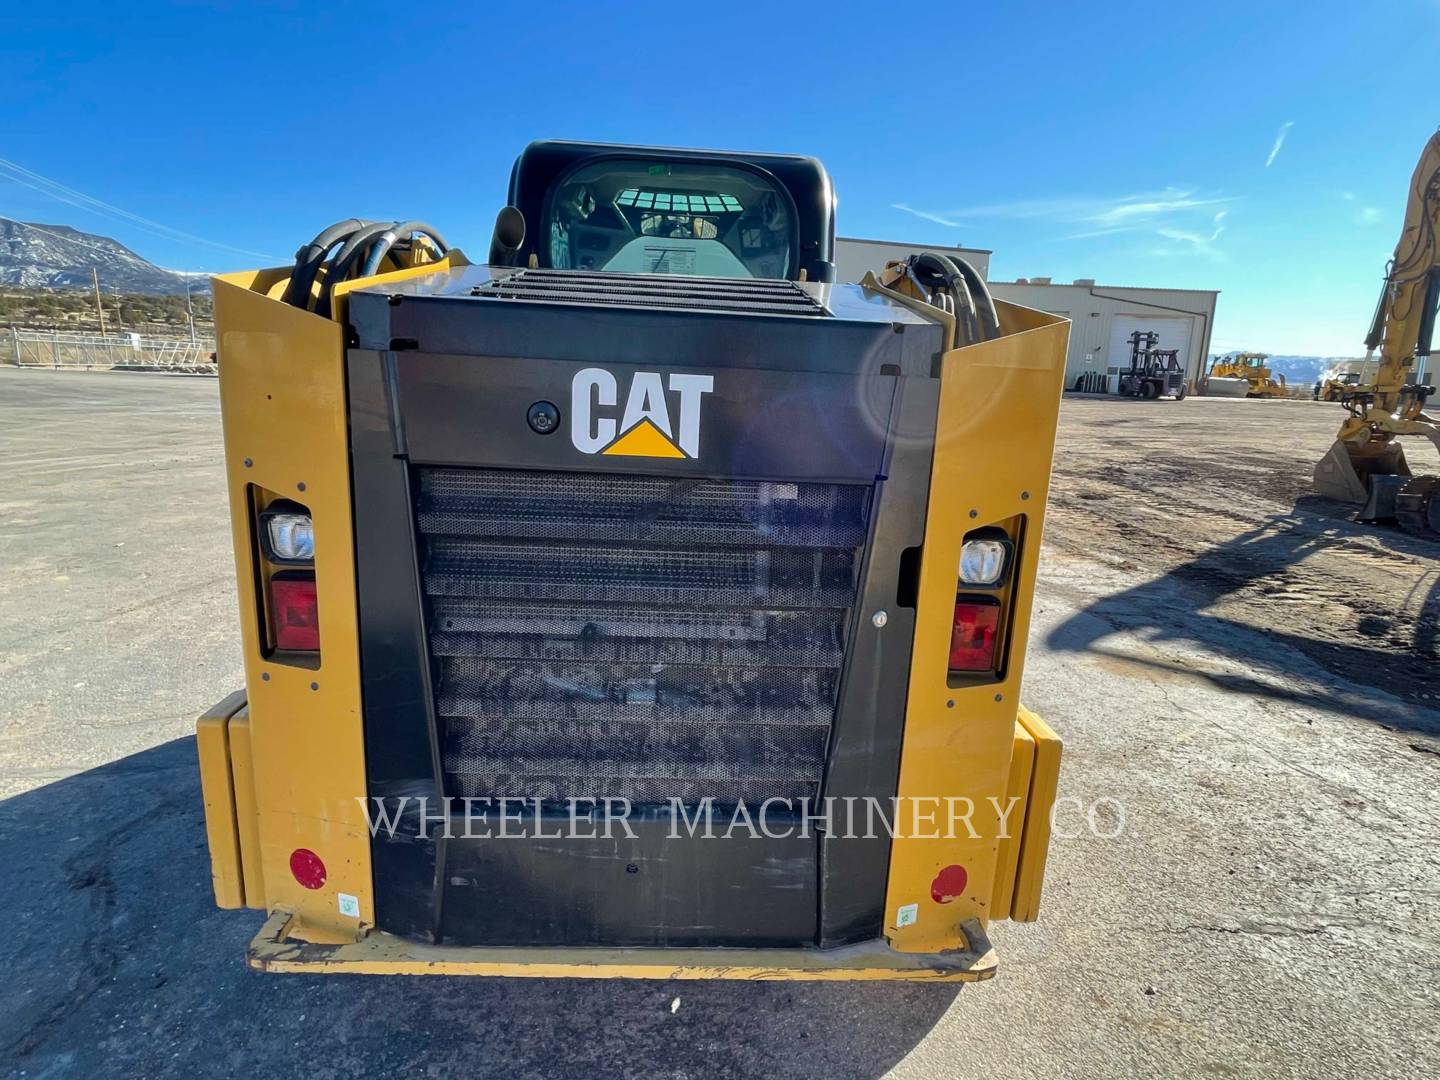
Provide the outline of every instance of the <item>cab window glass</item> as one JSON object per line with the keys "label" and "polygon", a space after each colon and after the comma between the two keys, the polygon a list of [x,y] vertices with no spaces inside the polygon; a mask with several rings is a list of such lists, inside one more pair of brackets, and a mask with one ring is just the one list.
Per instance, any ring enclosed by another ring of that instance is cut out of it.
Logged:
{"label": "cab window glass", "polygon": [[748,170],[703,164],[649,162],[641,160],[604,160],[580,168],[557,186],[550,200],[550,218],[542,235],[548,235],[550,264],[556,268],[737,278],[789,278],[794,260],[794,222],[783,197],[772,182]]}

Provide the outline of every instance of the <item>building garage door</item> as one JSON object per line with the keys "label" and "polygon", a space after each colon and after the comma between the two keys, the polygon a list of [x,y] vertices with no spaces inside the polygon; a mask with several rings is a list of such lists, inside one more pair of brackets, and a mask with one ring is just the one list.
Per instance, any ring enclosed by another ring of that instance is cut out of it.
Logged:
{"label": "building garage door", "polygon": [[[1161,317],[1118,314],[1113,318],[1108,346],[1104,360],[1108,373],[1112,376],[1129,367],[1131,354],[1130,335],[1134,332],[1153,331],[1159,335],[1157,349],[1176,349],[1178,363],[1189,374],[1189,349],[1193,320],[1187,317]],[[1112,377],[1110,383],[1113,391],[1115,381]]]}

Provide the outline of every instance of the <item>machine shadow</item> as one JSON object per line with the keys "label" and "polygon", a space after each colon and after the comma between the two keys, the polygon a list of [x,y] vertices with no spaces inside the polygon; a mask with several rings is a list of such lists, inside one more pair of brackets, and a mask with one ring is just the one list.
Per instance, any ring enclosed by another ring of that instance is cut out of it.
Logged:
{"label": "machine shadow", "polygon": [[243,949],[263,921],[260,912],[221,912],[213,907],[194,739],[182,738],[0,802],[0,903],[9,914],[11,930],[0,939],[0,960],[9,976],[0,987],[0,1073],[202,1075],[242,1072],[277,1076],[451,1075],[483,1076],[728,1075],[774,1073],[858,1078],[880,1076],[907,1054],[943,1016],[960,989],[953,984],[740,982],[672,982],[262,975],[246,970]]}
{"label": "machine shadow", "polygon": [[[1092,652],[1121,661],[1200,678],[1228,691],[1349,713],[1389,728],[1440,735],[1440,711],[1421,703],[1421,691],[1432,683],[1423,676],[1440,660],[1440,574],[1428,583],[1417,573],[1413,606],[1403,613],[1381,609],[1360,612],[1359,631],[1377,644],[1358,645],[1327,634],[1323,620],[1316,620],[1314,635],[1238,621],[1206,609],[1245,589],[1265,602],[1272,596],[1284,602],[1287,590],[1313,588],[1315,599],[1324,597],[1323,575],[1309,580],[1292,572],[1304,558],[1327,549],[1376,541],[1395,555],[1433,561],[1440,553],[1435,544],[1395,529],[1356,524],[1349,506],[1316,496],[1297,499],[1293,510],[1201,552],[1157,579],[1097,600],[1052,629],[1046,638],[1047,647],[1060,652]],[[1104,638],[1119,631],[1144,634],[1148,640],[1188,645],[1255,668],[1256,676],[1206,672],[1190,666],[1171,665],[1101,644]],[[1296,688],[1294,652],[1300,652],[1320,669],[1310,689]],[[1274,681],[1262,677],[1268,672],[1280,677]]]}

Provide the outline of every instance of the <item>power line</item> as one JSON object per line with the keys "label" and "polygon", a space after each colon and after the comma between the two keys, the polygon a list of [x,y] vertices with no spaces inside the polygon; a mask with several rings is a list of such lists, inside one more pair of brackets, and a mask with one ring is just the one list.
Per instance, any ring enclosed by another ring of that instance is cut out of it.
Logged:
{"label": "power line", "polygon": [[124,209],[84,193],[4,158],[0,158],[0,176],[64,204],[104,216],[120,219],[134,226],[170,239],[199,244],[274,261],[277,256],[236,247],[182,231]]}

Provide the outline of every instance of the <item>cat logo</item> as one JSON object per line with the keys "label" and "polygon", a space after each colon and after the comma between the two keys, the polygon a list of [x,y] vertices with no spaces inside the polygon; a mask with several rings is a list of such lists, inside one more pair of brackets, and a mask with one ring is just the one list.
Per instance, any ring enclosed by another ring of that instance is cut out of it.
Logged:
{"label": "cat logo", "polygon": [[[587,368],[576,373],[572,382],[571,410],[571,442],[582,453],[655,458],[694,459],[699,457],[701,406],[703,396],[713,390],[713,376],[671,372],[667,383],[661,373],[640,371],[633,373],[619,421],[614,416],[596,415],[601,410],[614,409],[619,403],[617,378],[612,372],[598,368]],[[676,405],[672,424],[671,401]]]}

